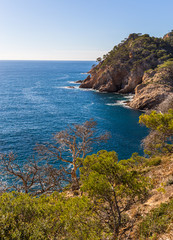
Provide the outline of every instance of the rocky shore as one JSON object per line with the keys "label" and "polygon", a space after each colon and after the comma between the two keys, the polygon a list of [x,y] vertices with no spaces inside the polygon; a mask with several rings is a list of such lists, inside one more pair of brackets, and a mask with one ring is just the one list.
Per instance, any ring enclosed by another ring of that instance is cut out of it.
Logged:
{"label": "rocky shore", "polygon": [[122,42],[106,55],[104,56],[104,60],[100,61],[97,66],[94,66],[89,72],[90,75],[81,83],[80,88],[91,88],[103,92],[116,92],[124,94],[131,93],[135,93],[134,98],[128,104],[129,107],[142,110],[155,109],[159,108],[159,105],[166,101],[168,97],[169,102],[173,101],[173,49],[172,41],[173,37],[173,32],[169,33],[162,38],[157,38],[151,37],[147,34],[143,35],[137,34],[130,34],[128,38]]}

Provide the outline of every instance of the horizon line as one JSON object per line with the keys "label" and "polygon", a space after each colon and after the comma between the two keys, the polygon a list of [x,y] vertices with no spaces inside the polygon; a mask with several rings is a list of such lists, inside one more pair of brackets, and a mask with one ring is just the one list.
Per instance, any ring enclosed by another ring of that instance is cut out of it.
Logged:
{"label": "horizon line", "polygon": [[64,60],[59,59],[55,60],[47,59],[0,59],[0,61],[95,61],[96,63],[96,60],[90,59],[92,60],[76,59],[78,60],[74,59],[72,60],[66,59],[65,60],[63,59]]}

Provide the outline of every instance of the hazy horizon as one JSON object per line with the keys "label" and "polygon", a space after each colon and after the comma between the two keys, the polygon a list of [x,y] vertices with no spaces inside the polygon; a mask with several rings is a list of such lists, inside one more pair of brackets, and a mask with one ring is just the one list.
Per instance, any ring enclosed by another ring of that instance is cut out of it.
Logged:
{"label": "hazy horizon", "polygon": [[62,61],[67,62],[69,61],[70,62],[96,62],[96,60],[73,60],[75,59],[71,60],[67,60],[69,59],[64,60],[58,59],[60,60],[56,60],[44,59],[0,59],[0,61],[51,61],[55,62],[53,61],[57,62],[55,61],[60,62],[64,62]]}

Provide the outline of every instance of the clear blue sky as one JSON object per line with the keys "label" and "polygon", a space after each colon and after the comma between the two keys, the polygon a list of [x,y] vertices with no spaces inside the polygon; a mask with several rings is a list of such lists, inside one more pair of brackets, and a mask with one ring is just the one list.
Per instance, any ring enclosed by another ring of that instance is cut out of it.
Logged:
{"label": "clear blue sky", "polygon": [[55,60],[94,60],[98,57],[109,51],[117,44],[131,33],[148,33],[153,36],[161,37],[166,33],[173,29],[173,0],[126,0],[122,1],[118,0],[0,0],[0,60],[12,59]]}

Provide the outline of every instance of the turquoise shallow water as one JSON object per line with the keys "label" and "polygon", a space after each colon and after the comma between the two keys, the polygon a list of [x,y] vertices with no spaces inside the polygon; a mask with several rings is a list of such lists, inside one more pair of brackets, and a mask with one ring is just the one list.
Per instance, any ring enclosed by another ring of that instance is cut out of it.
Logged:
{"label": "turquoise shallow water", "polygon": [[[108,150],[115,150],[118,154],[120,159],[127,158],[133,153],[137,151],[141,153],[140,142],[143,137],[147,135],[147,130],[138,124],[138,119],[141,112],[127,108],[122,105],[122,101],[130,97],[116,94],[99,93],[94,91],[84,90],[79,89],[77,84],[73,81],[84,80],[87,75],[85,73],[90,69],[94,62],[89,62],[33,61],[0,61],[0,152],[6,152],[13,151],[23,160],[32,154],[35,143],[42,143],[50,140],[53,133],[65,129],[69,124],[76,123],[81,123],[92,118],[97,121],[98,125],[97,127],[99,132],[110,131],[112,136],[108,143],[104,144],[101,148]],[[73,86],[76,88],[67,88],[67,86]],[[94,152],[98,150],[94,148]]]}

